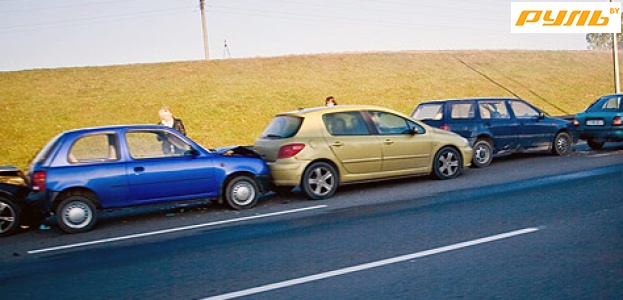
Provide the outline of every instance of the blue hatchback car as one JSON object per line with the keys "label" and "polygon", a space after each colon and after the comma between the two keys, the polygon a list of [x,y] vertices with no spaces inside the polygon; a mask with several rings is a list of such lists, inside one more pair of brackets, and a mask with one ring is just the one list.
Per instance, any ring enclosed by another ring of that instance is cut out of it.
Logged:
{"label": "blue hatchback car", "polygon": [[468,98],[464,99],[439,100],[420,103],[410,116],[416,120],[420,120],[429,125],[454,132],[468,139],[473,149],[472,165],[478,167],[486,167],[491,163],[494,153],[517,152],[528,150],[551,150],[554,154],[561,155],[568,154],[575,139],[573,123],[563,119],[546,116],[542,111],[522,99],[510,98]]}
{"label": "blue hatchback car", "polygon": [[80,129],[63,132],[51,140],[38,154],[32,163],[28,172],[30,191],[27,200],[32,207],[47,214],[55,214],[60,228],[69,234],[91,230],[96,222],[98,209],[105,209],[197,199],[215,198],[235,209],[251,208],[256,204],[261,193],[266,192],[270,182],[270,172],[264,161],[254,151],[241,147],[235,147],[216,150],[207,150],[171,128],[155,125],[130,125]]}

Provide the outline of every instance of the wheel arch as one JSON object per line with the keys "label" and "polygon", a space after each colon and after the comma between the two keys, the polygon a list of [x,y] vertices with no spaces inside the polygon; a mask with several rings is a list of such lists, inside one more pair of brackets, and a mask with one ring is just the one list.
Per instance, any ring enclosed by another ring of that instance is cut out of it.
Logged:
{"label": "wheel arch", "polygon": [[50,209],[53,213],[58,207],[58,206],[63,199],[69,196],[75,195],[79,195],[87,197],[93,201],[93,203],[97,209],[101,209],[101,205],[97,196],[95,192],[90,189],[83,187],[72,187],[66,189],[61,192],[57,193],[57,195],[53,198]]}
{"label": "wheel arch", "polygon": [[[436,156],[442,149],[447,148],[451,148],[457,151],[461,159],[461,169],[465,161],[465,157],[463,157],[463,154],[458,147],[452,144],[446,144],[441,146],[440,146],[435,153],[434,156]],[[470,158],[469,158],[470,160],[472,159]],[[433,163],[434,165],[434,160]]]}
{"label": "wheel arch", "polygon": [[[303,174],[312,164],[319,162],[330,164],[336,171],[339,179],[338,184],[341,184],[342,177],[341,175],[340,168],[335,162],[330,159],[326,158],[320,158],[313,160],[308,163],[303,170]],[[303,176],[301,176],[301,181],[303,180]]]}
{"label": "wheel arch", "polygon": [[253,173],[249,171],[240,170],[232,173],[228,174],[223,181],[219,189],[219,194],[217,200],[218,203],[221,204],[225,203],[225,199],[224,198],[226,191],[227,185],[235,178],[242,176],[246,176],[251,178],[255,181],[257,182],[256,174]]}

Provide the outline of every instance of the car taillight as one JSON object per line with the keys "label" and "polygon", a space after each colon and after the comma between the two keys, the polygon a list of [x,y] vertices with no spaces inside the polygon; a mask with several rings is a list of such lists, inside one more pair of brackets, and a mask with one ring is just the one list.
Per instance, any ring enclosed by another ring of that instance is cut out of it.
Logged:
{"label": "car taillight", "polygon": [[615,126],[623,126],[623,121],[621,117],[620,116],[616,116],[613,118],[613,122],[612,125]]}
{"label": "car taillight", "polygon": [[439,127],[439,128],[443,130],[450,131],[450,126],[446,124],[444,124]]}
{"label": "car taillight", "polygon": [[577,127],[578,126],[580,125],[580,122],[576,119],[573,120],[573,125]]}
{"label": "car taillight", "polygon": [[46,172],[44,171],[35,171],[32,176],[32,190],[35,191],[45,191],[46,187]]}
{"label": "car taillight", "polygon": [[282,146],[279,150],[277,159],[283,159],[292,157],[296,155],[305,148],[305,144],[296,143],[298,144],[296,144],[290,144]]}

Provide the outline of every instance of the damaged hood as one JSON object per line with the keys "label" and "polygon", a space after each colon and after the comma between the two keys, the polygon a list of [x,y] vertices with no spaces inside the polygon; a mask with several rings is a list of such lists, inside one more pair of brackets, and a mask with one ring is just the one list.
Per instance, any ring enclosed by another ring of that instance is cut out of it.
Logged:
{"label": "damaged hood", "polygon": [[261,157],[258,153],[253,150],[253,146],[226,146],[228,147],[211,148],[210,151],[217,154],[225,156],[243,156],[248,157],[261,158]]}

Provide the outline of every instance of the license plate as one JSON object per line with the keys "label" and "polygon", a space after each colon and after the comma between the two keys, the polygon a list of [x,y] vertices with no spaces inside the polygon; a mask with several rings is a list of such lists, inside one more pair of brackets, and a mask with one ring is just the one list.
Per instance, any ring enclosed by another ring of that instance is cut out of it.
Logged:
{"label": "license plate", "polygon": [[586,120],[586,125],[589,126],[602,126],[604,125],[604,121],[602,120]]}

